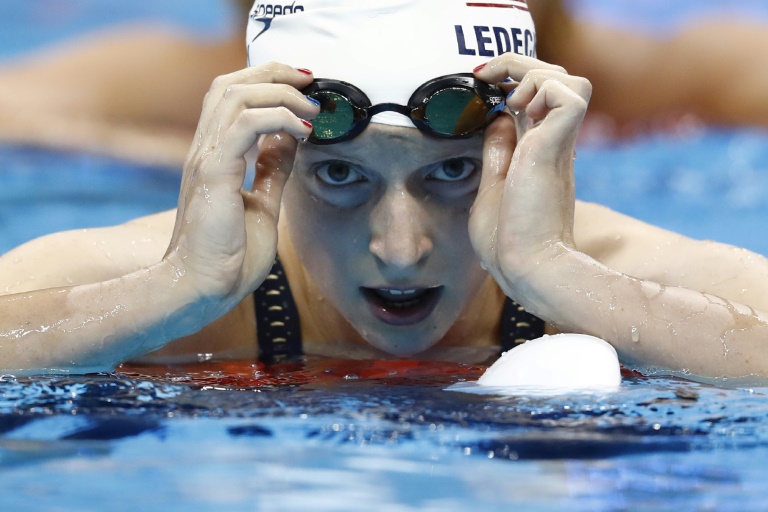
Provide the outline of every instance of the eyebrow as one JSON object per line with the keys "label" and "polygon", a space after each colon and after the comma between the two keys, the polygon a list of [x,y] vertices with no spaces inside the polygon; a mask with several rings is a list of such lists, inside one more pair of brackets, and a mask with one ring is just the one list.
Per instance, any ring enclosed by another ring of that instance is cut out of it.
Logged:
{"label": "eyebrow", "polygon": [[[304,150],[310,153],[316,152],[324,155],[329,158],[340,159],[348,161],[355,161],[361,159],[356,163],[360,163],[365,159],[368,148],[355,145],[351,148],[345,143],[323,145],[313,144],[308,142],[304,144]],[[412,134],[400,132],[388,132],[381,135],[387,138],[387,142],[403,143],[413,141]],[[467,141],[477,140],[482,147],[482,134],[476,134],[467,139],[460,139],[455,141],[457,145],[462,146],[459,152],[464,153],[473,149],[462,145]],[[404,147],[403,151],[409,152],[414,151],[424,151],[424,148],[414,147]],[[355,144],[353,139],[350,144]],[[436,151],[440,153],[443,151]]]}

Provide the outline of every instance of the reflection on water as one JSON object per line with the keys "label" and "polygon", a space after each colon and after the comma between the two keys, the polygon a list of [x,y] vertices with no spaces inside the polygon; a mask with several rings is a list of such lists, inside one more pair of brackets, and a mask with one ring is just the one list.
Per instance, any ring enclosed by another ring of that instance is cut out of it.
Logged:
{"label": "reflection on water", "polygon": [[228,510],[268,509],[359,510],[362,502],[371,510],[466,510],[470,507],[521,506],[536,510],[561,509],[619,510],[629,507],[735,510],[759,509],[767,495],[762,484],[768,472],[761,462],[768,453],[768,399],[762,390],[721,389],[677,379],[625,376],[621,392],[599,396],[579,395],[554,398],[481,396],[442,391],[445,386],[464,379],[475,380],[482,368],[443,363],[316,361],[270,368],[249,362],[199,364],[187,368],[127,367],[115,374],[68,377],[5,378],[0,384],[0,460],[3,476],[0,492],[12,498],[14,510],[24,510],[33,496],[37,507],[64,502],[77,509],[118,497],[117,510],[139,507],[194,510],[226,505]]}

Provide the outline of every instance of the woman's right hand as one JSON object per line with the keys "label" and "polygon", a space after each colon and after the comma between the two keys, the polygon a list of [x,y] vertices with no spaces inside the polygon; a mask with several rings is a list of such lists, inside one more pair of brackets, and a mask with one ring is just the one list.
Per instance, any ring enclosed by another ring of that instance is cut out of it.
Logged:
{"label": "woman's right hand", "polygon": [[[277,223],[283,188],[292,168],[298,139],[309,137],[312,120],[320,109],[299,91],[314,80],[311,72],[276,63],[270,63],[218,77],[213,83],[205,98],[195,138],[185,164],[175,228],[164,260],[171,264],[177,276],[193,287],[193,292],[201,299],[214,302],[217,316],[231,309],[263,281],[272,267],[276,255]],[[246,154],[258,141],[259,147],[255,179],[250,191],[242,190],[246,170]]]}

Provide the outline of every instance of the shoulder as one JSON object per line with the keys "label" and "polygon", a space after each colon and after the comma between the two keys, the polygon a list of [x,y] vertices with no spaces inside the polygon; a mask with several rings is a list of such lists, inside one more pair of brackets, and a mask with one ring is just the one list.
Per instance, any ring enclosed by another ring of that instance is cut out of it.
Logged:
{"label": "shoulder", "polygon": [[137,219],[113,227],[74,230],[51,234],[35,239],[12,250],[0,257],[0,293],[16,293],[30,290],[94,282],[120,276],[160,261],[169,243],[175,220],[175,211],[168,211]]}

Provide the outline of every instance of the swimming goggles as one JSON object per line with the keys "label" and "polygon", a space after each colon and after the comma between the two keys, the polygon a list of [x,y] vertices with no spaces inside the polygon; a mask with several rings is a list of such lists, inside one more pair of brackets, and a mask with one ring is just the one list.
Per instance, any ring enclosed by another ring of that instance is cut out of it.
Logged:
{"label": "swimming goggles", "polygon": [[430,80],[419,87],[410,98],[407,106],[391,103],[372,105],[369,99],[360,89],[349,83],[331,79],[317,79],[301,92],[320,102],[320,113],[313,121],[313,130],[308,139],[312,143],[324,145],[350,140],[361,133],[376,114],[386,111],[393,111],[408,117],[419,130],[434,137],[449,139],[465,138],[488,125],[505,106],[505,95],[497,86],[479,81],[470,73],[443,76]]}

